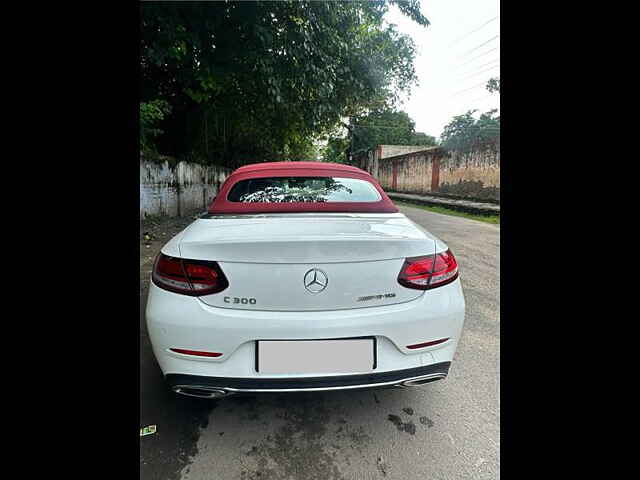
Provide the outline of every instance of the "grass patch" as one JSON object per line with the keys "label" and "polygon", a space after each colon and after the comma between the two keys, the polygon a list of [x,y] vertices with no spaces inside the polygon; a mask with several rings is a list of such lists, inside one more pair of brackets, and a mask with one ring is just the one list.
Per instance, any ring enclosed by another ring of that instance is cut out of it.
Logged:
{"label": "grass patch", "polygon": [[393,200],[393,203],[399,206],[404,206],[422,209],[427,211],[470,219],[492,224],[500,224],[500,215],[483,215],[470,213],[443,207],[441,206],[430,206],[397,200]]}

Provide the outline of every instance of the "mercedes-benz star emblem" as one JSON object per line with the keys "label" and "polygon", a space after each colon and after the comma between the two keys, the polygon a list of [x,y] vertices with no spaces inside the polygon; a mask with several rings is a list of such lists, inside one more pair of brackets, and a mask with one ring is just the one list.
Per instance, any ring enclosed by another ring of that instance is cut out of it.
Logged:
{"label": "mercedes-benz star emblem", "polygon": [[328,284],[328,278],[325,272],[321,270],[315,268],[310,270],[305,274],[304,279],[304,285],[307,290],[312,293],[320,293],[325,289]]}

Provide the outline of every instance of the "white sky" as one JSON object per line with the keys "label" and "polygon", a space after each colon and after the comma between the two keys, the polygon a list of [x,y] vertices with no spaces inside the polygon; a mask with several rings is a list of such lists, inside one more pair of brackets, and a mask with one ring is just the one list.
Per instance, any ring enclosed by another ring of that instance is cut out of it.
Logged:
{"label": "white sky", "polygon": [[500,38],[492,38],[500,35],[499,0],[421,0],[421,10],[431,23],[426,29],[400,13],[396,6],[392,6],[385,18],[389,23],[397,25],[399,31],[412,37],[418,49],[414,64],[420,84],[413,88],[411,95],[401,108],[416,122],[416,130],[439,138],[445,125],[455,116],[477,108],[476,117],[482,112],[499,107],[499,94],[489,93],[484,86],[489,78],[499,76],[500,54],[499,44]]}

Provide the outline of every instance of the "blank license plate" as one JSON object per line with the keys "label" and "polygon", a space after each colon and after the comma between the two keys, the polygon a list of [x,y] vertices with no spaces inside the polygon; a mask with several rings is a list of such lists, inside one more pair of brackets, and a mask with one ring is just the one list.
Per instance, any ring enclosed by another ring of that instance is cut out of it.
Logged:
{"label": "blank license plate", "polygon": [[364,373],[368,372],[375,368],[374,339],[366,339],[326,340],[266,341],[257,341],[257,369],[260,373],[277,374],[289,374]]}

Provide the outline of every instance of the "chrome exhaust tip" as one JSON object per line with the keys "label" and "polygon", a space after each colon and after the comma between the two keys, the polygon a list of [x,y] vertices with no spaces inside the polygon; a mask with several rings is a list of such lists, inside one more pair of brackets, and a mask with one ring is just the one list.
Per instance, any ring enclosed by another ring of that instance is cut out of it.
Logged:
{"label": "chrome exhaust tip", "polygon": [[182,395],[199,398],[210,399],[216,399],[225,397],[231,394],[224,390],[215,388],[196,386],[174,386],[173,389],[174,392]]}
{"label": "chrome exhaust tip", "polygon": [[437,374],[432,374],[413,378],[402,382],[401,385],[405,387],[420,386],[446,377],[446,374],[440,373],[435,373]]}

